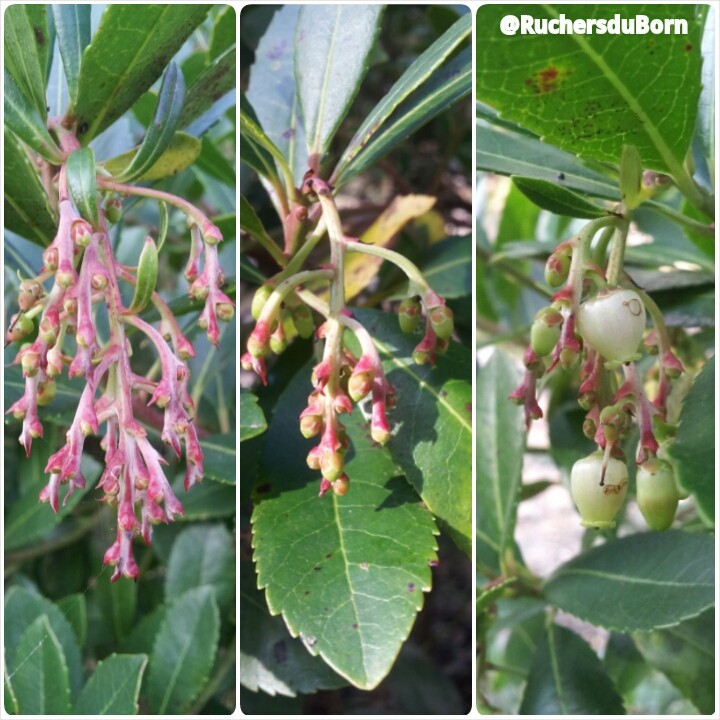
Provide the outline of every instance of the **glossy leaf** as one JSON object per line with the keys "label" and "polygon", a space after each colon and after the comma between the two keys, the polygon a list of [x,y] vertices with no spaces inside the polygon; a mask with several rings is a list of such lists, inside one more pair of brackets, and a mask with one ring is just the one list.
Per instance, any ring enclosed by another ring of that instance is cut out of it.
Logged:
{"label": "glossy leaf", "polygon": [[45,70],[51,50],[47,19],[47,9],[45,5],[16,4],[8,7],[4,12],[4,53],[5,67],[12,76],[21,90],[30,100],[33,107],[43,122],[47,118]]}
{"label": "glossy leaf", "polygon": [[240,680],[243,686],[255,692],[260,690],[270,695],[294,696],[299,693],[303,694],[312,693],[322,689],[333,689],[346,685],[347,681],[335,673],[321,658],[310,655],[299,638],[292,638],[281,617],[271,617],[265,602],[264,594],[257,589],[255,575],[251,562],[241,562],[240,667]]}
{"label": "glossy leaf", "polygon": [[289,4],[284,6],[275,13],[258,44],[248,83],[247,98],[255,111],[257,121],[287,160],[296,184],[300,183],[307,168],[307,151],[304,132],[296,90],[295,73],[295,38],[297,22],[301,6]]}
{"label": "glossy leaf", "polygon": [[[150,182],[177,174],[191,165],[199,155],[202,145],[200,140],[183,132],[177,132],[161,156],[157,159],[153,165],[140,176],[136,178],[136,182]],[[114,176],[120,175],[136,155],[138,148],[134,148],[103,163],[103,167]]]}
{"label": "glossy leaf", "polygon": [[182,531],[173,544],[167,567],[165,582],[165,599],[169,601],[196,587],[207,586],[212,588],[220,608],[225,611],[235,602],[235,558],[233,550],[234,540],[223,524],[210,525],[198,525],[190,527]]}
{"label": "glossy leaf", "polygon": [[66,596],[58,600],[56,604],[70,624],[75,634],[77,640],[80,647],[84,647],[87,636],[87,605],[84,593],[75,593]]}
{"label": "glossy leaf", "polygon": [[519,711],[523,715],[624,715],[625,711],[622,700],[604,670],[600,661],[588,644],[575,633],[559,625],[549,624],[536,652]]}
{"label": "glossy leaf", "polygon": [[[361,242],[378,246],[387,246],[407,223],[429,211],[435,204],[437,198],[427,195],[412,194],[396,196],[360,238]],[[345,259],[344,275],[345,279],[345,298],[350,301],[372,282],[383,263],[384,259],[360,253],[347,253]]]}
{"label": "glossy leaf", "polygon": [[715,519],[715,504],[716,482],[714,457],[716,439],[714,421],[715,372],[713,355],[706,363],[696,378],[683,404],[680,425],[675,443],[668,448],[676,471],[676,479],[683,488],[694,495],[699,512],[707,524],[714,526]]}
{"label": "glossy leaf", "polygon": [[713,607],[700,615],[671,628],[640,633],[633,633],[632,637],[639,651],[650,665],[664,673],[668,678],[687,698],[691,700],[702,714],[712,714],[715,708],[715,608]]}
{"label": "glossy leaf", "polygon": [[42,246],[47,246],[53,239],[57,226],[56,216],[39,176],[24,148],[13,133],[6,128],[4,130],[4,155],[3,162],[4,184],[4,223],[6,228]]}
{"label": "glossy leaf", "polygon": [[201,151],[196,161],[196,167],[206,173],[219,180],[234,190],[236,182],[236,171],[233,165],[219,149],[217,140],[204,136],[202,139],[202,146]]}
{"label": "glossy leaf", "polygon": [[11,674],[13,691],[17,700],[19,713],[23,715],[61,715],[70,713],[70,692],[68,670],[62,647],[55,633],[47,615],[43,614],[36,618],[24,631],[17,645],[14,668]]}
{"label": "glossy leaf", "polygon": [[402,103],[381,130],[361,149],[336,183],[336,187],[340,187],[351,177],[364,171],[383,157],[419,128],[444,111],[470,92],[472,85],[472,54],[470,48],[466,48],[450,61],[435,72],[430,79]]}
{"label": "glossy leaf", "polygon": [[157,283],[159,265],[158,262],[158,249],[154,241],[151,236],[147,236],[140,255],[137,268],[137,281],[131,303],[127,311],[130,314],[136,314],[142,311],[149,303],[151,299]]}
{"label": "glossy leaf", "polygon": [[482,424],[478,427],[476,447],[476,527],[478,564],[493,576],[499,574],[504,565],[506,554],[514,551],[513,537],[520,494],[525,436],[522,409],[509,401],[508,396],[521,380],[512,360],[497,348],[485,363],[478,368],[476,387],[476,404],[478,417],[482,417]]}
{"label": "glossy leaf", "polygon": [[55,4],[49,6],[52,10],[57,36],[58,45],[68,86],[71,104],[76,101],[78,93],[80,70],[84,50],[91,42],[91,4]]}
{"label": "glossy leaf", "polygon": [[420,87],[446,61],[449,56],[471,33],[471,14],[466,14],[455,22],[449,29],[418,57],[369,114],[345,150],[333,174],[335,178],[345,182],[356,173],[349,169],[355,158],[374,136],[379,133],[398,106]]}
{"label": "glossy leaf", "polygon": [[219,635],[219,613],[211,588],[205,586],[190,590],[175,600],[168,609],[155,641],[150,663],[147,686],[147,695],[150,711],[159,714],[175,714],[184,712],[204,687],[215,660]]}
{"label": "glossy leaf", "polygon": [[539,207],[555,214],[576,218],[591,219],[606,215],[607,211],[601,207],[589,202],[573,191],[556,184],[541,179],[513,176],[512,181],[519,190]]}
{"label": "glossy leaf", "polygon": [[[693,133],[700,89],[700,46],[702,26],[692,5],[673,8],[673,17],[687,20],[689,35],[670,34],[640,42],[632,35],[593,34],[527,35],[522,37],[523,53],[518,55],[517,45],[500,32],[500,21],[507,9],[497,5],[482,7],[477,16],[477,97],[500,111],[501,115],[543,136],[547,142],[585,157],[615,163],[619,160],[623,145],[631,137],[646,168],[683,175],[682,166]],[[612,18],[616,9],[607,5],[587,5],[582,8],[583,18]],[[531,8],[533,17],[546,20],[557,19],[565,10],[562,4]],[[651,19],[668,17],[664,6],[642,5],[634,9]],[[672,72],[638,72],[638,68],[647,68],[649,62],[654,67],[672,67]]]}
{"label": "glossy leaf", "polygon": [[470,295],[472,291],[472,269],[473,247],[472,236],[454,236],[433,245],[428,254],[428,260],[423,264],[422,269],[424,277],[436,292],[446,299],[464,297]]}
{"label": "glossy leaf", "polygon": [[80,653],[74,633],[70,625],[59,608],[49,600],[22,587],[14,586],[8,589],[4,596],[5,649],[9,656],[13,656],[24,631],[39,615],[47,615],[51,626],[63,649],[69,672],[71,692],[75,695],[82,683],[82,670]]}
{"label": "glossy leaf", "polygon": [[411,358],[413,349],[422,336],[401,334],[396,316],[370,310],[355,310],[354,315],[361,321],[375,341],[388,381],[397,389],[398,405],[388,413],[388,419],[393,428],[393,435],[387,446],[394,460],[401,468],[428,508],[447,528],[451,537],[462,550],[470,556],[472,541],[472,392],[471,386],[472,354],[468,349],[452,341],[446,355],[439,357],[434,368],[429,365],[416,365]]}
{"label": "glossy leaf", "polygon": [[[203,437],[200,444],[204,454],[204,478],[229,485],[236,485],[236,470],[237,448],[235,433],[228,433]],[[245,421],[244,395],[248,392],[241,388],[241,441],[242,439],[242,425]]]}
{"label": "glossy leaf", "polygon": [[616,181],[589,167],[587,163],[570,153],[543,142],[537,138],[510,132],[484,123],[476,123],[476,166],[478,170],[483,170],[505,175],[514,175],[539,179],[558,184],[564,187],[598,197],[611,199],[619,201],[619,188]]}
{"label": "glossy leaf", "polygon": [[372,445],[366,425],[356,410],[345,423],[354,449],[347,457],[346,471],[351,481],[347,495],[318,498],[319,473],[310,471],[303,460],[311,445],[299,434],[297,418],[307,399],[309,368],[304,366],[280,397],[267,433],[256,490],[257,500],[252,519],[258,586],[265,589],[270,614],[282,614],[293,637],[299,635],[312,655],[320,654],[329,666],[363,690],[375,687],[389,671],[423,601],[423,593],[431,588],[430,563],[436,558],[435,527],[430,513],[418,503],[417,495],[402,477],[395,477],[395,467],[387,450]]}
{"label": "glossy leaf", "polygon": [[493,621],[487,632],[487,660],[511,671],[518,676],[527,677],[534,662],[538,645],[545,632],[546,617],[545,604],[542,600],[528,597],[516,597],[512,599],[502,599],[497,602]]}
{"label": "glossy leaf", "polygon": [[254,169],[261,177],[267,178],[273,186],[279,187],[278,172],[275,166],[273,155],[242,130],[242,117],[244,113],[259,129],[260,126],[256,115],[245,95],[241,93],[240,103],[241,115],[240,152],[241,162]]}
{"label": "glossy leaf", "polygon": [[240,204],[240,216],[241,230],[248,233],[250,236],[263,243],[263,246],[276,245],[275,241],[266,231],[260,219],[252,206],[243,195],[241,195]]}
{"label": "glossy leaf", "polygon": [[231,6],[225,5],[217,15],[211,30],[210,38],[208,44],[207,56],[210,61],[217,57],[235,43],[236,35],[236,10]]}
{"label": "glossy leaf", "polygon": [[378,34],[383,7],[379,5],[301,5],[299,13],[295,38],[295,73],[310,163],[321,161],[359,88],[367,69],[368,57]]}
{"label": "glossy leaf", "polygon": [[171,485],[177,497],[181,499],[184,510],[182,521],[195,521],[231,517],[235,514],[236,498],[236,488],[221,482],[215,482],[203,484],[197,484],[191,487],[189,491],[185,492],[181,476]]}
{"label": "glossy leaf", "polygon": [[267,427],[267,423],[264,417],[262,410],[257,403],[257,398],[250,391],[241,388],[240,429],[240,438],[241,442],[256,436],[264,432]]}
{"label": "glossy leaf", "polygon": [[120,644],[128,635],[134,626],[136,621],[138,602],[138,586],[133,582],[124,583],[120,582],[98,582],[94,589],[95,600],[104,621],[112,637]]}
{"label": "glossy leaf", "polygon": [[132,105],[161,75],[167,64],[205,17],[209,9],[207,5],[121,5],[107,5],[102,17],[98,29],[84,53],[78,82],[79,86],[75,111],[79,139],[86,144],[126,112]]}
{"label": "glossy leaf", "polygon": [[113,653],[98,663],[97,667],[85,686],[73,710],[77,715],[134,715],[138,713],[138,699],[143,675],[148,662],[148,655],[122,655]]}
{"label": "glossy leaf", "polygon": [[697,615],[714,604],[715,563],[713,538],[706,535],[670,530],[662,533],[648,532],[617,539],[583,553],[560,567],[545,583],[545,594],[548,600],[567,612],[596,625],[617,630],[645,630],[672,626]]}
{"label": "glossy leaf", "polygon": [[13,78],[5,68],[4,73],[4,118],[6,126],[39,155],[52,163],[60,164],[62,158],[62,153],[49,133],[41,117],[22,92]]}
{"label": "glossy leaf", "polygon": [[7,662],[5,658],[3,663],[4,683],[4,708],[7,713],[12,714],[18,714],[18,703],[12,684],[12,680],[9,675],[9,670]]}
{"label": "glossy leaf", "polygon": [[82,148],[72,152],[68,158],[66,165],[68,185],[72,199],[81,216],[91,224],[94,230],[99,230],[99,221],[98,198],[96,180],[96,169],[93,148]]}
{"label": "glossy leaf", "polygon": [[236,50],[234,44],[212,61],[193,81],[188,88],[184,105],[179,122],[179,127],[185,127],[211,108],[216,101],[235,88],[236,70]]}
{"label": "glossy leaf", "polygon": [[153,120],[149,126],[142,143],[134,158],[117,179],[124,181],[133,180],[143,176],[157,161],[169,145],[173,138],[178,125],[185,95],[185,82],[181,71],[177,68],[176,64],[171,62],[164,73]]}

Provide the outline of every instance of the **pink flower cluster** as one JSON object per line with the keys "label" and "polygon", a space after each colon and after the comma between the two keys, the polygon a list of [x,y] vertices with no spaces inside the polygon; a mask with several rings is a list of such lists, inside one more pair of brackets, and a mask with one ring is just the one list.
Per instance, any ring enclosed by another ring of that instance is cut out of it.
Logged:
{"label": "pink flower cluster", "polygon": [[[25,394],[7,411],[23,421],[20,442],[29,456],[33,439],[44,434],[37,407],[53,400],[55,379],[67,367],[68,377],[85,377],[85,385],[64,446],[50,457],[45,470],[51,476],[38,497],[58,512],[60,485],[67,485],[64,504],[76,488],[86,487],[80,464],[86,438],[105,428],[100,447],[104,450],[105,467],[97,487],[104,492],[102,500],[117,508],[118,523],[116,540],[105,554],[104,563],[115,566],[111,581],[123,576],[136,578],[139,571],[132,552],[132,538],[139,534],[150,544],[153,524],[171,521],[184,510],[163,473],[164,455],[150,443],[147,432],[136,418],[135,402],[150,395],[149,404],[164,410],[161,438],[180,458],[183,446],[186,460],[185,490],[203,478],[203,457],[194,420],[194,405],[188,390],[189,373],[185,361],[194,356],[194,350],[166,303],[154,292],[152,301],[161,318],[159,330],[124,307],[118,281],[138,282],[134,272],[116,261],[109,239],[105,213],[99,208],[100,223],[96,231],[76,211],[68,195],[66,168],[63,164],[59,177],[59,225],[56,237],[43,254],[44,264],[37,278],[22,282],[19,299],[20,310],[7,333],[7,342],[19,341],[32,332],[35,318],[39,316],[39,333],[33,342],[22,346],[16,357],[25,378]],[[218,263],[217,244],[223,236],[208,220],[202,234],[196,224],[192,226],[193,247],[186,275],[191,282],[190,296],[206,301],[199,322],[216,346],[219,338],[218,319],[231,319],[234,305],[220,289],[224,279]],[[161,375],[157,381],[132,370],[129,332],[139,331],[152,343],[160,359]],[[94,318],[103,306],[108,316],[109,339],[100,338]],[[201,272],[198,265],[204,251],[205,263]],[[52,281],[48,292],[44,284]]]}

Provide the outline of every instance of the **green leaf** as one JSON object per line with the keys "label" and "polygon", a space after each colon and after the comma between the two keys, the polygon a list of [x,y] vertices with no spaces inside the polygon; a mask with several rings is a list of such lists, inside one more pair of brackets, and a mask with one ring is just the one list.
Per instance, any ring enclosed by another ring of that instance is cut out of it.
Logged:
{"label": "green leaf", "polygon": [[714,527],[716,486],[714,457],[716,440],[714,418],[715,377],[714,356],[711,356],[695,379],[693,385],[685,399],[681,414],[681,420],[675,443],[670,446],[669,453],[674,463],[677,481],[683,489],[693,494],[699,511],[705,522]]}
{"label": "green leaf", "polygon": [[[295,39],[297,22],[301,5],[288,4],[284,6],[274,14],[258,45],[250,74],[246,96],[256,115],[256,120],[286,159],[293,175],[294,181],[298,186],[307,168],[307,152],[295,82]],[[247,162],[242,151],[243,160]]]}
{"label": "green leaf", "polygon": [[622,700],[606,673],[600,661],[588,644],[572,631],[558,625],[550,624],[536,652],[519,711],[521,715],[623,715],[625,711]]}
{"label": "green leaf", "polygon": [[6,126],[11,130],[24,142],[45,159],[55,164],[59,164],[62,160],[62,153],[49,133],[42,118],[31,105],[12,77],[5,68],[4,73],[4,117]]}
{"label": "green leaf", "polygon": [[[237,448],[235,432],[208,436],[201,439],[201,445],[204,455],[204,477],[213,481],[229,485],[236,485],[236,470]],[[247,391],[241,387],[241,426],[246,421],[245,412],[244,397]]]}
{"label": "green leaf", "polygon": [[159,715],[183,713],[204,687],[214,663],[219,637],[219,615],[211,587],[204,586],[190,590],[177,599],[168,609],[155,641],[150,663],[147,688],[147,695],[150,711]]}
{"label": "green leaf", "polygon": [[478,170],[483,170],[505,175],[515,175],[544,180],[554,183],[560,183],[565,187],[594,196],[619,201],[619,189],[616,181],[590,168],[588,164],[574,155],[532,137],[506,131],[500,128],[477,122],[476,129],[476,166]]}
{"label": "green leaf", "polygon": [[369,54],[378,35],[383,7],[379,5],[301,5],[299,13],[295,38],[295,73],[310,163],[320,162],[358,90],[367,70]]}
{"label": "green leaf", "polygon": [[464,297],[472,293],[472,269],[473,243],[470,235],[452,237],[433,245],[430,249],[428,260],[422,266],[423,275],[434,291],[446,299]]}
{"label": "green leaf", "polygon": [[477,559],[480,566],[493,576],[500,574],[508,553],[512,554],[514,547],[513,537],[520,494],[525,436],[522,409],[510,402],[507,397],[520,381],[520,376],[511,358],[497,348],[478,370],[476,384],[476,406],[482,414],[482,424],[478,429],[476,448],[476,515]]}
{"label": "green leaf", "polygon": [[235,602],[235,558],[233,550],[234,540],[223,524],[216,524],[208,526],[197,525],[183,530],[173,544],[165,580],[165,597],[167,602],[196,587],[208,586],[213,588],[219,607],[225,611]]}
{"label": "green leaf", "polygon": [[33,107],[44,124],[47,114],[45,73],[50,47],[50,40],[47,21],[47,8],[43,5],[19,4],[8,7],[4,13],[4,54],[5,66],[21,90],[31,101]]}
{"label": "green leaf", "polygon": [[134,626],[136,620],[138,600],[138,588],[135,582],[113,582],[104,581],[97,583],[94,590],[96,599],[104,620],[112,635],[118,643],[122,642],[128,635]]}
{"label": "green leaf", "polygon": [[166,611],[166,605],[160,604],[144,615],[135,625],[131,632],[119,646],[121,652],[131,654],[150,654],[152,650],[157,634],[164,619]]}
{"label": "green leaf", "polygon": [[511,600],[502,598],[496,602],[496,615],[487,633],[487,660],[519,676],[527,677],[535,658],[537,647],[545,631],[546,615],[544,602],[535,598],[525,597],[516,597]]}
{"label": "green leaf", "polygon": [[243,195],[241,195],[240,212],[241,230],[246,232],[256,239],[264,243],[275,244],[275,242],[267,232],[252,206]]}
{"label": "green leaf", "polygon": [[547,210],[555,214],[576,218],[590,219],[607,215],[607,211],[601,207],[587,201],[573,191],[552,182],[534,178],[512,176],[512,180],[515,186],[528,198],[542,209]]}
{"label": "green leaf", "polygon": [[161,251],[166,239],[169,226],[169,215],[166,202],[162,200],[158,202],[159,220],[157,247],[158,254]]}
{"label": "green leaf", "polygon": [[72,152],[68,157],[66,165],[68,185],[74,203],[83,218],[89,222],[96,232],[99,228],[99,218],[95,160],[92,148],[82,148]]}
{"label": "green leaf", "polygon": [[138,700],[143,674],[148,662],[148,655],[122,655],[113,653],[98,663],[97,667],[85,686],[73,710],[74,714],[83,715],[138,715]]}
{"label": "green leaf", "polygon": [[357,172],[350,169],[355,158],[361,151],[384,127],[389,118],[399,105],[424,84],[436,70],[441,67],[450,55],[472,32],[471,14],[466,14],[456,21],[449,29],[418,57],[369,114],[345,150],[333,174],[336,179],[345,182]]}
{"label": "green leaf", "polygon": [[388,413],[388,420],[395,430],[387,447],[394,461],[399,465],[430,511],[445,525],[456,544],[470,556],[472,546],[472,391],[472,353],[464,346],[452,341],[446,355],[438,357],[435,368],[428,365],[417,366],[412,360],[412,351],[421,337],[401,334],[396,317],[373,310],[357,310],[353,312],[373,337],[381,358],[388,382],[396,388],[398,405]]}
{"label": "green leaf", "polygon": [[70,691],[68,669],[63,650],[47,615],[43,614],[36,618],[24,631],[18,643],[15,658],[14,670],[11,674],[12,685],[17,701],[19,713],[23,715],[61,715],[70,713]]}
{"label": "green leaf", "polygon": [[[47,504],[37,502],[37,494],[46,483],[48,477],[40,474],[34,483],[36,492],[27,492],[6,511],[4,531],[4,546],[6,551],[23,547],[47,535],[63,521],[92,489],[92,483],[88,482],[85,489],[76,489],[66,503],[61,505],[57,513],[53,512]],[[91,457],[84,457],[82,461],[82,470],[85,477],[94,477],[99,465]],[[29,460],[21,460],[20,469],[21,474],[30,470]]]}
{"label": "green leaf", "polygon": [[240,151],[241,162],[252,168],[262,177],[267,178],[274,188],[280,188],[280,183],[274,161],[273,156],[246,133],[242,131],[242,117],[243,113],[259,127],[254,111],[243,93],[241,93],[241,118]]}
{"label": "green leaf", "polygon": [[401,104],[387,123],[363,146],[336,183],[338,188],[351,177],[367,169],[402,142],[414,132],[437,115],[443,112],[471,91],[472,83],[472,54],[470,48],[466,48],[445,65],[435,71],[431,78],[426,82]]}
{"label": "green leaf", "polygon": [[236,49],[234,44],[210,63],[189,86],[179,123],[179,127],[185,127],[198,117],[210,109],[215,102],[235,87],[236,69]]}
{"label": "green leaf", "polygon": [[341,687],[347,684],[346,680],[334,672],[321,658],[309,655],[301,640],[291,636],[281,617],[271,617],[266,605],[263,593],[257,589],[255,574],[251,563],[241,561],[240,666],[240,680],[243,686],[255,692],[260,690],[270,695],[292,696]]}
{"label": "green leaf", "polygon": [[5,658],[3,663],[4,681],[4,708],[7,713],[15,715],[18,714],[18,702],[13,688],[11,679],[9,675],[9,670],[7,661]]}
{"label": "green leaf", "polygon": [[146,236],[144,245],[139,258],[137,269],[137,281],[132,301],[127,311],[128,314],[136,314],[142,311],[149,303],[157,283],[158,273],[158,248],[150,235]]}
{"label": "green leaf", "polygon": [[201,151],[196,161],[196,167],[222,182],[234,190],[236,182],[236,171],[232,164],[220,150],[216,141],[204,135],[202,139]]}
{"label": "green leaf", "polygon": [[4,223],[6,228],[42,246],[49,245],[55,234],[57,226],[56,214],[51,206],[48,196],[34,167],[23,146],[12,132],[5,127],[4,132],[4,160],[3,164],[4,182]]}
{"label": "green leaf", "polygon": [[234,7],[228,5],[222,6],[222,10],[218,13],[211,30],[210,38],[208,44],[207,57],[210,62],[235,43],[236,35],[236,16]]}
{"label": "green leaf", "polygon": [[687,698],[691,700],[702,714],[712,714],[715,708],[715,608],[713,607],[700,615],[671,628],[649,632],[639,632],[632,635],[637,647],[648,663],[665,674],[668,678]]}
{"label": "green leaf", "polygon": [[240,118],[241,138],[245,135],[248,144],[254,146],[255,152],[259,159],[259,167],[256,167],[257,161],[251,154],[249,158],[243,154],[241,144],[241,154],[243,161],[251,165],[257,172],[270,178],[274,173],[274,167],[269,167],[268,162],[273,162],[268,158],[272,157],[281,164],[285,162],[279,150],[264,132],[260,126],[249,115],[245,113],[241,106]]}
{"label": "green leaf", "polygon": [[[522,54],[518,53],[518,38],[508,38],[500,32],[500,21],[507,9],[498,5],[483,7],[477,14],[477,97],[500,111],[501,115],[543,136],[547,142],[585,157],[615,163],[619,161],[623,144],[629,141],[636,146],[645,166],[677,176],[685,174],[682,165],[694,131],[700,87],[702,23],[697,19],[694,5],[673,8],[672,17],[687,20],[689,35],[648,36],[642,42],[632,35],[599,34],[527,35],[522,37]],[[582,7],[582,17],[611,19],[617,10],[610,5],[587,5]],[[546,20],[557,19],[564,9],[560,4],[531,7],[533,17]],[[668,17],[666,6],[638,5],[632,11],[652,19]],[[672,72],[655,72],[655,68],[672,68]]]}
{"label": "green leaf", "polygon": [[240,417],[241,421],[240,430],[240,438],[241,442],[263,433],[267,427],[267,423],[265,419],[261,408],[259,407],[257,397],[247,390],[241,388],[241,400]]}
{"label": "green leaf", "polygon": [[103,13],[98,29],[83,55],[79,78],[78,94],[75,111],[79,139],[85,144],[125,113],[141,95],[153,85],[175,54],[206,16],[209,6],[205,5],[108,5]]}
{"label": "green leaf", "polygon": [[84,647],[87,637],[87,605],[84,593],[76,593],[66,596],[58,600],[56,604],[70,624],[74,632],[80,647]]}
{"label": "green leaf", "polygon": [[714,541],[711,536],[671,530],[661,533],[649,532],[617,539],[583,553],[560,567],[545,583],[546,599],[562,609],[596,625],[616,630],[646,630],[676,625],[713,605],[715,574]]}
{"label": "green leaf", "polygon": [[[150,182],[174,175],[189,167],[196,159],[201,151],[202,143],[197,138],[182,132],[176,132],[168,146],[163,153],[152,166],[143,173],[140,177],[136,178],[136,182]],[[120,175],[130,163],[138,151],[137,147],[100,164],[113,176]]]}
{"label": "green leaf", "polygon": [[645,679],[652,671],[650,667],[638,650],[630,635],[625,633],[619,633],[611,632],[603,655],[603,663],[608,674],[620,694],[625,697]]}
{"label": "green leaf", "polygon": [[215,482],[207,484],[197,484],[193,486],[186,493],[183,488],[184,482],[183,477],[179,477],[172,485],[173,490],[178,498],[180,498],[184,509],[184,514],[181,520],[186,522],[219,518],[231,517],[235,514],[236,496],[236,490],[234,486],[220,482]]}
{"label": "green leaf", "polygon": [[50,6],[53,15],[57,36],[58,44],[68,86],[71,104],[77,100],[79,84],[80,69],[84,50],[91,42],[91,4],[56,4]]}
{"label": "green leaf", "polygon": [[162,155],[169,145],[173,138],[178,124],[185,94],[185,83],[182,73],[172,61],[167,67],[164,73],[154,117],[134,158],[117,179],[124,181],[133,180],[144,175]]}
{"label": "green leaf", "polygon": [[320,654],[328,665],[359,688],[372,690],[388,672],[423,603],[423,593],[431,588],[430,564],[436,558],[435,525],[429,512],[419,504],[417,495],[397,473],[387,450],[373,445],[365,423],[356,411],[345,423],[353,446],[345,468],[351,484],[347,495],[318,497],[319,474],[310,470],[304,460],[310,445],[299,434],[297,418],[306,401],[310,366],[304,366],[279,398],[267,433],[257,487],[258,500],[252,518],[258,586],[265,589],[270,614],[282,614],[293,637],[299,635],[312,655]]}

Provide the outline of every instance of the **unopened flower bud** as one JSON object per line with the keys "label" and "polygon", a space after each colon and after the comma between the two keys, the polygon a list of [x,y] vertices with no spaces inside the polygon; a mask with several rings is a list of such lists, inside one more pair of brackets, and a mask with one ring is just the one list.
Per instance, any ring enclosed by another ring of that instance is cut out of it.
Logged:
{"label": "unopened flower bud", "polygon": [[311,337],[315,329],[315,326],[310,308],[304,305],[300,305],[292,310],[293,322],[301,338],[306,339]]}
{"label": "unopened flower bud", "polygon": [[372,389],[374,378],[374,373],[370,370],[356,372],[349,378],[348,385],[348,393],[351,399],[356,403],[362,400]]}
{"label": "unopened flower bud", "polygon": [[390,431],[382,427],[374,424],[371,428],[371,436],[374,442],[376,442],[381,445],[386,445],[389,440],[391,436]]}
{"label": "unopened flower bud", "polygon": [[303,436],[307,439],[312,438],[322,432],[324,425],[322,417],[317,415],[308,415],[300,419],[300,429]]}
{"label": "unopened flower bud", "polygon": [[341,496],[346,494],[349,488],[349,479],[347,474],[343,473],[332,483],[332,487],[334,494]]}
{"label": "unopened flower bud", "polygon": [[544,274],[546,283],[551,287],[559,287],[567,281],[569,272],[572,249],[568,246],[556,251],[551,254],[546,263]]}
{"label": "unopened flower bud", "polygon": [[40,356],[38,352],[30,350],[24,353],[22,357],[21,364],[24,376],[31,377],[35,376],[40,368]]}
{"label": "unopened flower bud", "polygon": [[204,301],[207,299],[209,292],[209,285],[203,280],[205,279],[198,277],[191,285],[189,291],[189,297],[194,300],[200,301]]}
{"label": "unopened flower bud", "polygon": [[43,251],[43,261],[44,267],[47,271],[54,272],[57,270],[59,261],[59,254],[56,247],[50,246]]}
{"label": "unopened flower bud", "polygon": [[251,356],[255,358],[261,358],[266,357],[269,353],[269,347],[268,342],[258,338],[254,333],[249,336],[247,343],[247,349]]}
{"label": "unopened flower bud", "polygon": [[265,284],[259,287],[254,294],[251,306],[251,311],[252,317],[256,320],[258,320],[266,303],[273,291],[273,288]]}
{"label": "unopened flower bud", "polygon": [[18,296],[18,304],[21,310],[24,311],[30,310],[36,303],[36,299],[30,291],[21,290]]}
{"label": "unopened flower bud", "polygon": [[98,291],[102,291],[106,288],[108,283],[108,279],[106,275],[102,273],[93,273],[91,280],[91,284],[93,289]]}
{"label": "unopened flower bud", "polygon": [[216,307],[216,312],[219,319],[223,321],[228,322],[232,320],[234,316],[234,308],[232,304],[228,303],[219,303]]}
{"label": "unopened flower bud", "polygon": [[449,307],[445,306],[442,306],[431,309],[429,316],[432,328],[439,339],[448,339],[452,334],[454,328],[453,313]]}
{"label": "unopened flower bud", "polygon": [[560,337],[563,318],[559,312],[551,307],[545,307],[538,312],[535,317],[531,329],[531,346],[533,350],[538,356],[543,357],[549,355],[558,341]]}
{"label": "unopened flower bud", "polygon": [[56,385],[55,380],[49,379],[44,382],[38,384],[37,399],[38,405],[45,406],[51,403],[56,394]]}
{"label": "unopened flower bud", "polygon": [[578,363],[580,359],[580,353],[574,349],[569,347],[565,347],[560,351],[559,362],[562,367],[568,370],[573,369]]}
{"label": "unopened flower bud", "polygon": [[338,451],[333,452],[327,451],[320,456],[320,469],[323,476],[332,483],[334,481],[339,477],[342,472],[344,463],[342,455]]}
{"label": "unopened flower bud", "polygon": [[122,203],[119,197],[113,196],[107,200],[104,206],[105,214],[108,221],[113,224],[118,223],[122,216]]}
{"label": "unopened flower bud", "polygon": [[6,336],[7,342],[15,342],[23,339],[33,332],[34,326],[33,321],[22,314],[16,314],[11,319],[10,326]]}
{"label": "unopened flower bud", "polygon": [[320,446],[314,448],[309,452],[307,457],[306,462],[309,468],[313,470],[320,470]]}
{"label": "unopened flower bud", "polygon": [[430,358],[430,355],[428,351],[415,349],[412,354],[412,358],[415,363],[419,365],[422,365],[428,362]]}
{"label": "unopened flower bud", "polygon": [[75,281],[75,275],[72,269],[64,268],[56,271],[55,276],[55,280],[58,286],[64,289],[67,289],[74,285]]}
{"label": "unopened flower bud", "polygon": [[401,330],[405,333],[411,333],[415,331],[419,323],[421,315],[421,307],[420,303],[416,297],[410,297],[402,301],[398,309],[398,317]]}
{"label": "unopened flower bud", "polygon": [[74,222],[72,227],[71,234],[74,243],[78,246],[84,248],[88,246],[92,239],[92,227],[84,220],[81,219]]}

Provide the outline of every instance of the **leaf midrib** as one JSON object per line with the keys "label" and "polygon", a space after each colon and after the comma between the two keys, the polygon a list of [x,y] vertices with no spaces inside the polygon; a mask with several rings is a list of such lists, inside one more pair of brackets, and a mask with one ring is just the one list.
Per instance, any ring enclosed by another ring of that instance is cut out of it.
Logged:
{"label": "leaf midrib", "polygon": [[586,575],[603,579],[641,585],[655,585],[665,587],[676,587],[686,589],[693,588],[714,588],[714,583],[693,583],[664,580],[656,580],[613,573],[585,568],[569,568],[564,570],[557,576],[560,577],[571,575]]}

